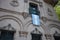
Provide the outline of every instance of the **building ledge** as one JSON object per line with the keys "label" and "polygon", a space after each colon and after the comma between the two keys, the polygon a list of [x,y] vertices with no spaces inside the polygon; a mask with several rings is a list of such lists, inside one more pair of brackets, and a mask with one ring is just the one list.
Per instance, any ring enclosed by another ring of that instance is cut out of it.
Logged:
{"label": "building ledge", "polygon": [[55,20],[47,18],[48,17],[42,17],[40,18],[44,21],[50,21],[55,22],[60,24],[60,21],[59,20]]}
{"label": "building ledge", "polygon": [[52,5],[53,6],[55,6],[58,2],[58,0],[44,0],[44,2],[45,2]]}

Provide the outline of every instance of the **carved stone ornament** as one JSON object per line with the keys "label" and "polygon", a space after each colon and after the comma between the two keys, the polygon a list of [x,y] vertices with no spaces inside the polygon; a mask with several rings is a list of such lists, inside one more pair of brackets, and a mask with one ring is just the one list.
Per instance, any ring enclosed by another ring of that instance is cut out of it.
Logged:
{"label": "carved stone ornament", "polygon": [[29,15],[28,13],[24,12],[23,11],[22,15],[25,20]]}
{"label": "carved stone ornament", "polygon": [[48,14],[49,16],[53,16],[52,12],[48,7]]}
{"label": "carved stone ornament", "polygon": [[23,31],[19,31],[20,37],[27,37],[28,33],[28,32]]}
{"label": "carved stone ornament", "polygon": [[30,1],[38,3],[40,3],[40,1],[38,0],[30,0]]}
{"label": "carved stone ornament", "polygon": [[4,26],[0,28],[2,30],[14,31],[16,31],[11,25],[11,24],[6,25],[8,26]]}
{"label": "carved stone ornament", "polygon": [[10,5],[14,7],[18,7],[19,6],[19,2],[16,0],[12,0],[10,3]]}
{"label": "carved stone ornament", "polygon": [[40,7],[43,7],[43,3],[41,1],[39,4]]}
{"label": "carved stone ornament", "polygon": [[51,34],[45,34],[45,36],[47,40],[51,40]]}
{"label": "carved stone ornament", "polygon": [[33,34],[38,34],[42,35],[42,33],[36,28],[30,33]]}
{"label": "carved stone ornament", "polygon": [[25,3],[29,2],[27,1],[29,0],[24,0]]}
{"label": "carved stone ornament", "polygon": [[56,36],[60,36],[60,33],[59,33],[56,31],[55,30],[54,37]]}
{"label": "carved stone ornament", "polygon": [[42,22],[47,22],[47,18],[45,17],[40,18],[44,21]]}

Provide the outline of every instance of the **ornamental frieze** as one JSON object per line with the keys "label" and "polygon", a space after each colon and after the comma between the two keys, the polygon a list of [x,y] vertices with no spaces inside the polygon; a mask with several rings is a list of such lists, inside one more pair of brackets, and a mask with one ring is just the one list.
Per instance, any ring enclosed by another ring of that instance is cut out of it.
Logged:
{"label": "ornamental frieze", "polygon": [[14,7],[18,7],[19,5],[19,4],[18,0],[12,0],[10,3],[10,5]]}

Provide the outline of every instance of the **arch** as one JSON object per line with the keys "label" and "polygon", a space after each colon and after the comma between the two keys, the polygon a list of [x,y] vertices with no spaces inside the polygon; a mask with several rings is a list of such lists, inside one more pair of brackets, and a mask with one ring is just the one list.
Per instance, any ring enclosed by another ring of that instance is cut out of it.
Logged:
{"label": "arch", "polygon": [[59,29],[60,31],[60,26],[56,24],[51,24],[48,26],[51,30],[51,28],[55,28],[54,27]]}
{"label": "arch", "polygon": [[[13,20],[18,23],[19,26],[22,27],[23,25],[22,21],[18,18],[12,15],[2,15],[4,16],[0,16],[0,21],[2,21],[8,19]],[[20,28],[20,29],[21,29],[22,28]]]}
{"label": "arch", "polygon": [[49,27],[50,33],[51,34],[53,35],[57,30],[58,34],[60,31],[60,27],[59,29],[60,26],[56,24],[51,24],[47,27]]}
{"label": "arch", "polygon": [[[25,28],[26,26],[26,31],[28,31],[27,40],[31,40],[31,32],[36,29],[34,28],[37,28],[43,35],[42,36],[42,40],[45,39],[46,40],[45,35],[44,37],[45,32],[44,27],[45,26],[41,21],[41,27],[35,27],[33,26],[31,21],[33,20],[29,20],[25,25],[26,25]],[[31,26],[30,27],[30,25],[31,25]]]}
{"label": "arch", "polygon": [[[28,29],[29,25],[33,24],[32,23],[32,20],[30,20],[25,24],[25,28]],[[42,25],[40,25],[46,32],[45,28],[45,25],[41,22],[39,23]]]}

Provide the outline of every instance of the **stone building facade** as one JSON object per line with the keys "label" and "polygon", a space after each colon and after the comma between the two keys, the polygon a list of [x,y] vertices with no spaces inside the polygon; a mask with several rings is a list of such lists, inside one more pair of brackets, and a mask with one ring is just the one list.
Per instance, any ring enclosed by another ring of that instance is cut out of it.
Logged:
{"label": "stone building facade", "polygon": [[[0,0],[0,40],[56,40],[56,39],[60,40],[59,37],[60,39],[60,22],[59,22],[57,17],[55,13],[55,11],[53,7],[57,2],[58,1],[54,1],[50,0],[51,1],[47,0]],[[31,3],[31,5],[34,4],[36,4],[38,8],[39,16],[40,24],[41,25],[37,26],[32,23],[32,19],[31,15],[29,11],[29,3]]]}

